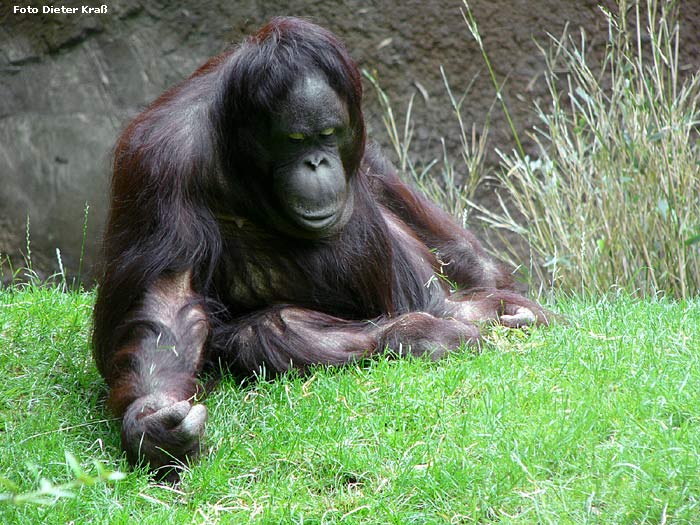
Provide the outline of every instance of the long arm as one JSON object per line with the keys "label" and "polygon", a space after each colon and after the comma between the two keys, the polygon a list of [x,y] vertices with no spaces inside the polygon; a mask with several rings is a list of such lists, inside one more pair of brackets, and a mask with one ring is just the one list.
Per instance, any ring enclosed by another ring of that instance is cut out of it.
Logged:
{"label": "long arm", "polygon": [[406,223],[429,248],[436,250],[438,259],[442,263],[441,272],[459,285],[462,291],[446,300],[445,314],[468,324],[497,321],[505,326],[518,327],[536,324],[545,325],[549,323],[551,314],[535,302],[514,292],[514,282],[509,272],[499,263],[490,258],[477,238],[470,232],[463,228],[441,208],[403,182],[395,169],[376,147],[371,147],[365,158],[365,164],[375,191],[385,207]]}
{"label": "long arm", "polygon": [[478,344],[479,330],[475,325],[435,317],[425,312],[413,312],[390,318],[383,318],[372,321],[348,321],[326,314],[299,307],[279,305],[236,320],[221,328],[212,338],[213,358],[234,372],[246,375],[264,370],[272,375],[294,368],[303,370],[310,366],[319,364],[338,365],[379,353],[389,346],[393,351],[418,355],[427,354],[435,358],[464,344]]}
{"label": "long arm", "polygon": [[[207,414],[204,406],[196,403],[195,397],[199,390],[197,375],[202,366],[203,350],[209,329],[203,306],[191,288],[189,271],[161,278],[146,291],[113,334],[113,354],[103,362],[103,372],[110,387],[108,403],[115,415],[122,417],[122,444],[132,465],[147,461],[154,470],[197,454]],[[110,307],[99,300],[95,310],[99,313],[102,308]],[[95,327],[99,331],[106,327]]]}
{"label": "long arm", "polygon": [[118,141],[115,151],[110,212],[104,238],[104,264],[94,311],[93,351],[97,366],[110,388],[108,404],[116,415],[122,417],[122,443],[131,464],[148,462],[153,470],[196,454],[207,411],[193,401],[198,390],[197,375],[202,365],[202,353],[208,330],[203,299],[199,294],[216,259],[220,244],[217,224],[207,207],[203,187],[211,168],[212,148],[210,134],[207,130],[204,81],[186,81],[182,85],[164,94],[128,126]]}
{"label": "long arm", "polygon": [[430,248],[436,250],[439,258],[444,264],[443,271],[448,278],[456,282],[464,289],[485,288],[512,289],[513,281],[509,273],[498,263],[490,258],[477,238],[470,232],[463,228],[441,208],[402,181],[396,170],[376,147],[369,147],[365,160],[373,186],[383,204],[412,228],[421,240]]}

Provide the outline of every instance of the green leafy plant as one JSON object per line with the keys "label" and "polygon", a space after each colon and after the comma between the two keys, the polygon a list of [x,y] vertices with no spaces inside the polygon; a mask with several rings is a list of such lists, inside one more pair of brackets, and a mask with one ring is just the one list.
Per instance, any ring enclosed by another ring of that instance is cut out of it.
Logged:
{"label": "green leafy plant", "polygon": [[124,479],[125,474],[118,471],[110,471],[97,461],[93,462],[96,470],[96,475],[87,474],[74,455],[67,451],[65,453],[66,463],[74,475],[73,480],[56,485],[46,478],[41,478],[37,490],[26,492],[22,492],[20,487],[5,477],[0,477],[0,486],[9,492],[4,493],[0,492],[0,503],[50,505],[62,498],[75,498],[75,490],[82,486],[90,486],[102,482],[118,481]]}

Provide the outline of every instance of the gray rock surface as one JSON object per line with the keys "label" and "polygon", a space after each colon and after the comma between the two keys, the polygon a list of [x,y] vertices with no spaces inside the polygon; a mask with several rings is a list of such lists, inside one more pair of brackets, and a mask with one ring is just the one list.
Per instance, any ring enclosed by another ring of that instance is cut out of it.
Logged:
{"label": "gray rock surface", "polygon": [[[478,50],[462,20],[460,0],[321,1],[309,0],[249,0],[173,1],[119,0],[107,2],[107,14],[14,14],[12,2],[0,6],[0,253],[10,256],[12,268],[21,267],[26,256],[26,223],[29,216],[33,268],[43,277],[57,271],[55,250],[59,247],[67,274],[77,273],[83,239],[83,215],[86,202],[90,207],[84,263],[87,280],[99,254],[99,239],[106,212],[110,155],[117,135],[126,123],[165,89],[185,77],[210,56],[241,39],[274,15],[306,16],[332,30],[344,40],[360,66],[374,72],[401,115],[411,94],[416,92],[414,154],[425,159],[440,155],[439,137],[445,137],[449,148],[455,147],[457,125],[449,107],[439,70],[442,63],[454,90],[460,93],[473,81],[462,115],[481,129],[496,96]],[[597,1],[521,0],[472,0],[471,4],[499,79],[506,80],[505,96],[521,133],[534,123],[532,102],[544,96],[543,60],[534,42],[547,43],[546,32],[559,35],[568,21],[571,32],[584,27],[594,54],[600,55],[607,29]],[[695,71],[700,63],[699,2],[682,2],[683,65]],[[365,112],[372,137],[386,143],[379,106],[372,88],[366,84]],[[514,145],[499,109],[492,110],[490,144],[509,151]],[[59,5],[79,7],[98,3],[66,1]],[[5,261],[2,265],[6,281],[10,265]]]}

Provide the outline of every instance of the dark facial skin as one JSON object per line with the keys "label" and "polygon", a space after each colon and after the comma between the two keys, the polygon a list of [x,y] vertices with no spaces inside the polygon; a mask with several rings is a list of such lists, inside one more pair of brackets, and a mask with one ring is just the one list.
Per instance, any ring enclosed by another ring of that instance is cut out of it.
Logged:
{"label": "dark facial skin", "polygon": [[352,213],[352,195],[348,187],[348,177],[343,167],[342,152],[350,140],[349,117],[346,105],[329,85],[320,73],[313,73],[296,82],[272,119],[271,128],[271,138],[276,154],[271,160],[272,190],[279,209],[275,210],[278,227],[295,236],[311,238],[326,237],[338,231],[346,224]]}

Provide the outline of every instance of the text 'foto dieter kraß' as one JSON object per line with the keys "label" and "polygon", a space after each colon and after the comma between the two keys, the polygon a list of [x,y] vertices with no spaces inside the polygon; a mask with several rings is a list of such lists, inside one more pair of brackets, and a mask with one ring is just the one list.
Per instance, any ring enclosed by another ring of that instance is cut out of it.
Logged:
{"label": "text 'foto dieter kra\u00df'", "polygon": [[13,6],[13,13],[16,14],[78,14],[108,14],[108,6],[104,4],[99,7],[82,6],[78,7],[54,6],[41,6],[43,7],[21,6],[17,5]]}

